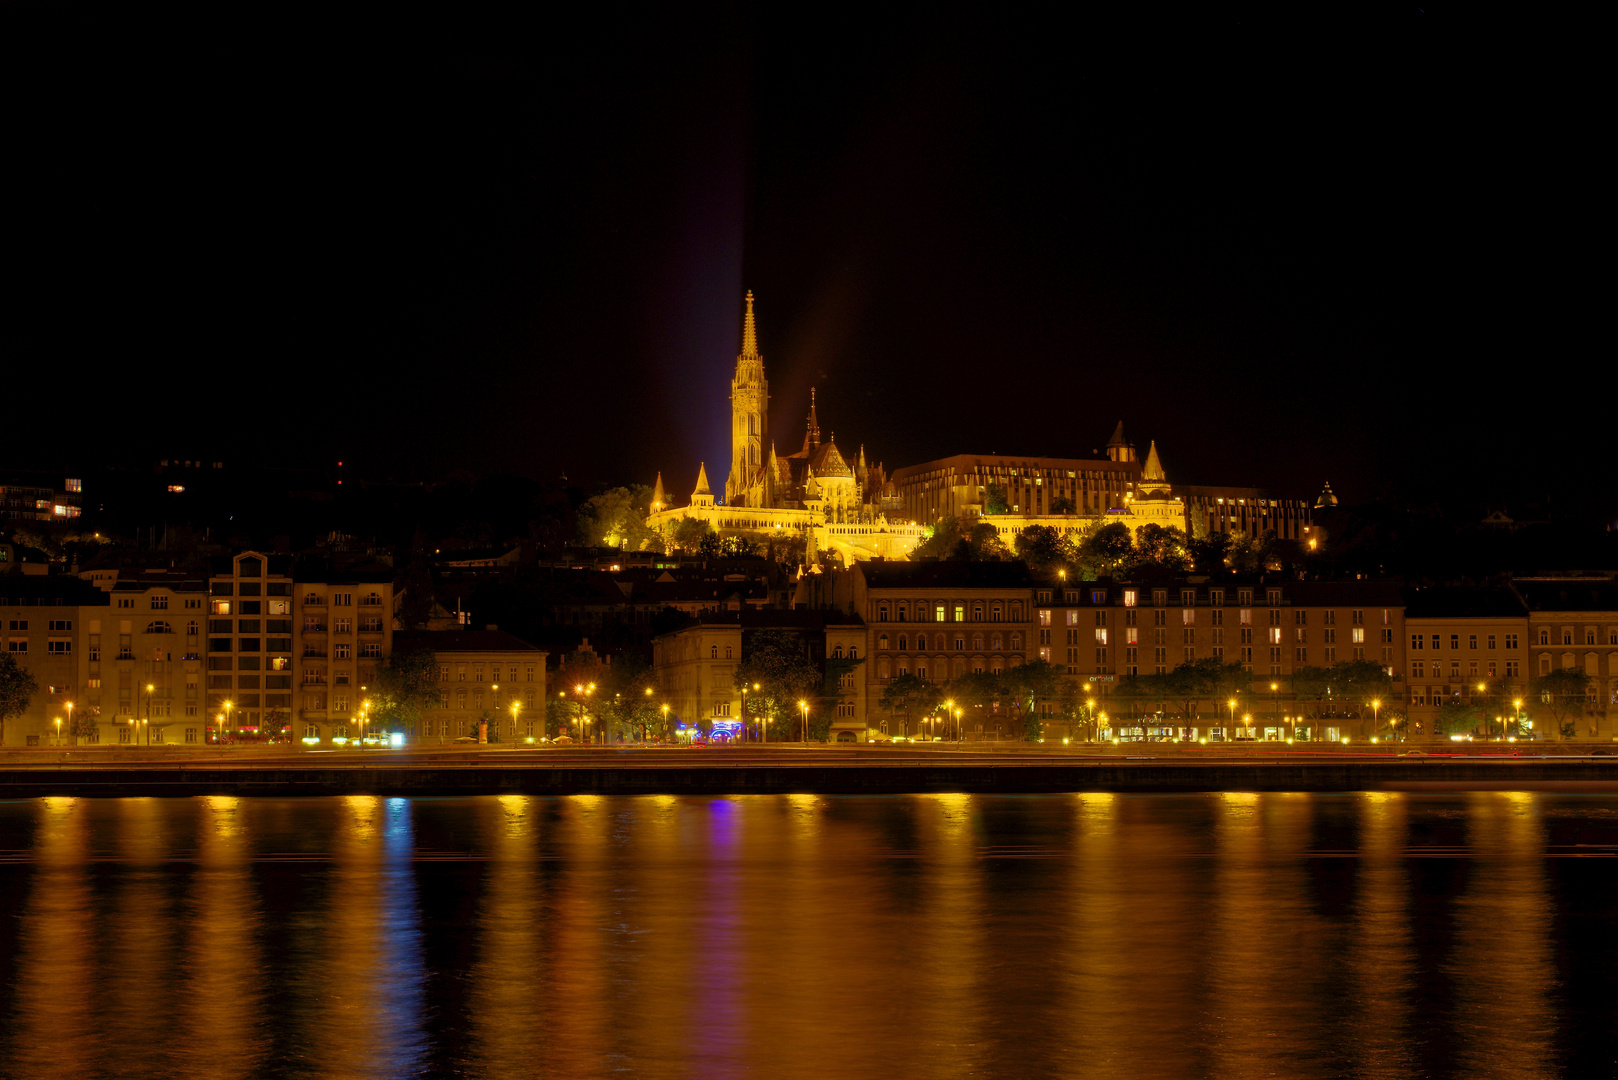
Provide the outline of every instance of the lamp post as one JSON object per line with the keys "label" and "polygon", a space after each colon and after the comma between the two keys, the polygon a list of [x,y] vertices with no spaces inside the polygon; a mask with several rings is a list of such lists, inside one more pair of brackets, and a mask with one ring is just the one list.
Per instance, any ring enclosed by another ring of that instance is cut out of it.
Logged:
{"label": "lamp post", "polygon": [[[70,735],[74,746],[76,746],[76,730],[73,725],[72,718],[72,712],[75,706],[73,702],[66,702],[65,706],[68,716],[67,716]],[[59,728],[58,730],[58,745],[60,745]]]}
{"label": "lamp post", "polygon": [[146,697],[145,742],[146,746],[150,747],[150,720],[151,698],[154,691],[154,684],[147,684],[146,689]]}
{"label": "lamp post", "polygon": [[[223,723],[227,729],[230,722],[230,712],[233,706],[231,701],[227,700],[223,702],[224,715],[223,713]],[[222,729],[220,737],[224,738],[224,732]]]}
{"label": "lamp post", "polygon": [[1373,729],[1379,731],[1379,709],[1380,703],[1379,699],[1373,699],[1372,703],[1373,709]]}
{"label": "lamp post", "polygon": [[1272,725],[1276,723],[1276,719],[1278,714],[1278,683],[1273,681],[1270,685],[1272,692]]}
{"label": "lamp post", "polygon": [[663,735],[667,739],[669,730],[669,719],[668,715],[670,706],[666,703],[661,705],[661,710],[663,717]]}
{"label": "lamp post", "polygon": [[956,707],[955,711],[957,742],[963,741],[962,725],[963,713],[962,709]]}
{"label": "lamp post", "polygon": [[55,744],[58,748],[61,746],[60,733],[62,721],[61,717],[55,717],[54,721],[56,728],[56,737]]}
{"label": "lamp post", "polygon": [[511,711],[513,719],[513,726],[512,731],[514,742],[518,735],[518,731],[519,715],[521,707],[521,702],[519,698],[513,702],[511,706]]}
{"label": "lamp post", "polygon": [[1235,738],[1234,732],[1235,726],[1235,714],[1236,700],[1233,698],[1227,701],[1231,716],[1232,739]]}
{"label": "lamp post", "polygon": [[801,700],[797,703],[800,709],[802,727],[801,729],[802,741],[806,747],[808,743],[807,732],[807,713],[808,707],[806,701]]}
{"label": "lamp post", "polygon": [[1521,712],[1522,700],[1519,698],[1513,700],[1514,708],[1513,721],[1517,724],[1520,734],[1522,730],[1522,721]]}

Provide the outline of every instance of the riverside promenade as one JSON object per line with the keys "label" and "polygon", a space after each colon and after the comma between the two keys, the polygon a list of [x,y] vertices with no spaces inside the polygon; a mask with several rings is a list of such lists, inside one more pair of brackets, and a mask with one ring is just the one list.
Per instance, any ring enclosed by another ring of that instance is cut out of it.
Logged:
{"label": "riverside promenade", "polygon": [[1323,792],[1364,791],[1523,790],[1618,793],[1618,758],[1557,748],[1410,755],[1408,747],[1368,751],[1239,748],[1183,749],[1170,745],[1064,749],[949,744],[905,747],[785,745],[764,747],[706,748],[647,746],[591,747],[460,747],[313,751],[278,748],[102,748],[9,750],[0,755],[0,798],[228,795],[249,796],[572,794],[631,795],[845,794],[1268,791]]}

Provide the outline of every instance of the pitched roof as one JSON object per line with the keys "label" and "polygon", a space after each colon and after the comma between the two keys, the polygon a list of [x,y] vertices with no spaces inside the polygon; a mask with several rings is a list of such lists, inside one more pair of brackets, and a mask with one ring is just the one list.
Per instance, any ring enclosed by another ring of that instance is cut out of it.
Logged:
{"label": "pitched roof", "polygon": [[444,630],[440,631],[399,631],[394,634],[394,652],[399,653],[428,649],[435,652],[541,652],[537,647],[507,632],[498,630]]}
{"label": "pitched roof", "polygon": [[985,561],[928,560],[915,562],[859,562],[855,565],[862,571],[869,588],[1032,588],[1033,579],[1025,563],[1018,561],[991,562]]}

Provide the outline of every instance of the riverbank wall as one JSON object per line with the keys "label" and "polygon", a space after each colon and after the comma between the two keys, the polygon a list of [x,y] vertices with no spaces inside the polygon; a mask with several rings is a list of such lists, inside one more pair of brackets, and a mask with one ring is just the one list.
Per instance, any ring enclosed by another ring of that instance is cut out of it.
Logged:
{"label": "riverbank wall", "polygon": [[328,766],[184,766],[0,769],[0,798],[70,797],[173,797],[205,795],[304,797],[352,795],[403,796],[461,796],[518,793],[536,795],[672,795],[981,793],[990,794],[1105,792],[1174,793],[1211,791],[1316,792],[1459,790],[1544,790],[1618,793],[1618,761],[1456,760],[1263,762],[1089,761],[1081,763],[906,763],[682,765],[513,765],[443,766],[405,763]]}

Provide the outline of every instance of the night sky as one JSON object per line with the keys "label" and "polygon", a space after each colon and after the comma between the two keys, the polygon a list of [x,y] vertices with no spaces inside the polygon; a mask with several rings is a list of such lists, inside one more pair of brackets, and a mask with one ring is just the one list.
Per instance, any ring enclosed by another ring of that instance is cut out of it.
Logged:
{"label": "night sky", "polygon": [[1519,42],[1523,28],[1462,23],[1415,8],[1308,16],[1228,9],[1090,21],[1006,10],[613,8],[607,15],[520,23],[335,21],[265,7],[217,21],[28,3],[8,9],[0,51],[10,92],[7,365],[30,406],[7,405],[6,458],[21,462],[198,455],[317,466],[341,458],[365,474],[433,478],[459,468],[597,483],[665,481],[683,496],[703,458],[717,487],[728,465],[728,379],[738,350],[743,290],[755,290],[778,449],[797,449],[810,385],[818,386],[821,427],[890,468],[958,452],[1082,456],[1104,445],[1118,419],[1142,449],[1155,437],[1173,481],[1248,484],[1311,499],[1327,479],[1346,500],[1613,498],[1587,393],[1566,388],[1581,372],[1610,398],[1610,345],[1591,349],[1574,329],[1598,290],[1568,264],[1569,237],[1588,231],[1599,143],[1554,105],[1595,93],[1594,80]]}

